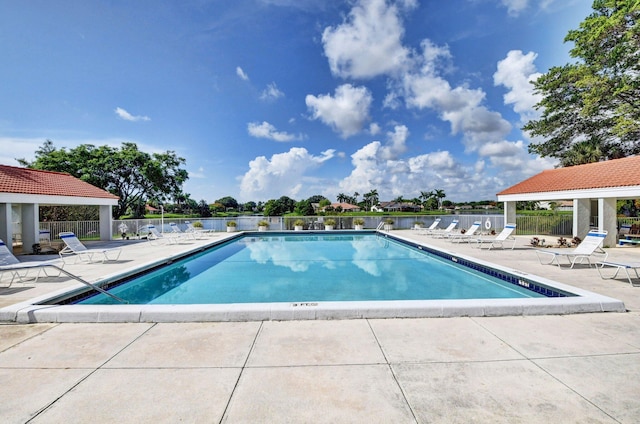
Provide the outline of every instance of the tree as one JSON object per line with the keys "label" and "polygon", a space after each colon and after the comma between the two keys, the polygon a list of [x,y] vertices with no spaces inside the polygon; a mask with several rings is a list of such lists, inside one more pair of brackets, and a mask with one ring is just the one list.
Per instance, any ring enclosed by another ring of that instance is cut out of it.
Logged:
{"label": "tree", "polygon": [[150,154],[139,151],[136,143],[123,143],[121,148],[106,146],[97,147],[90,144],[81,145],[70,150],[55,148],[52,141],[46,140],[42,147],[35,152],[35,159],[32,163],[20,158],[19,163],[29,168],[62,172],[66,172],[80,179],[105,190],[119,197],[118,206],[113,209],[113,217],[117,219],[135,205],[147,202],[151,199],[165,200],[182,194],[182,185],[188,178],[188,172],[180,167],[186,162],[171,151]]}
{"label": "tree", "polygon": [[[542,99],[535,107],[543,112],[540,119],[530,121],[522,128],[535,136],[544,137],[544,141],[529,144],[529,152],[559,158],[564,166],[592,161],[617,158],[640,153],[640,0],[595,0],[592,5],[594,12],[583,21],[577,30],[570,30],[564,42],[574,42],[574,48],[569,52],[578,62],[552,68],[534,82],[535,92],[542,95]],[[589,148],[589,154],[585,155],[585,148]]]}
{"label": "tree", "polygon": [[315,215],[315,212],[313,207],[310,201],[308,200],[304,200],[297,202],[294,211],[296,215],[305,216]]}
{"label": "tree", "polygon": [[339,193],[337,196],[337,202],[340,203],[346,202],[348,200],[348,196],[347,196],[343,193]]}
{"label": "tree", "polygon": [[435,197],[437,201],[437,205],[438,209],[440,209],[442,205],[442,201],[446,196],[446,195],[443,189],[435,189],[433,193],[433,197]]}
{"label": "tree", "polygon": [[296,202],[292,199],[286,196],[283,196],[276,200],[274,199],[267,201],[264,207],[264,216],[281,216],[287,213],[293,212],[295,208]]}
{"label": "tree", "polygon": [[230,208],[235,210],[238,209],[238,203],[236,199],[230,196],[226,196],[222,198],[215,201],[217,202],[215,203],[219,203],[225,206],[226,210]]}

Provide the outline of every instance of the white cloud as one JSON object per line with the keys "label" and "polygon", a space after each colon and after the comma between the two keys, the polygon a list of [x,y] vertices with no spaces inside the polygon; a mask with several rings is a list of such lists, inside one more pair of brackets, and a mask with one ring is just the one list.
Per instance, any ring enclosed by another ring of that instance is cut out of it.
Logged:
{"label": "white cloud", "polygon": [[127,111],[122,108],[118,107],[114,110],[117,116],[124,120],[135,122],[140,121],[150,121],[151,119],[147,116],[139,116],[141,115],[136,116],[132,115]]}
{"label": "white cloud", "polygon": [[511,131],[511,125],[497,112],[491,111],[483,105],[486,95],[482,89],[472,89],[464,85],[453,88],[448,81],[441,77],[438,73],[443,59],[450,59],[450,54],[447,48],[436,46],[428,40],[424,40],[422,44],[423,52],[421,59],[422,63],[419,71],[405,74],[399,85],[396,94],[404,97],[407,107],[421,109],[428,108],[437,111],[441,119],[450,123],[452,134],[462,133],[463,141],[468,152],[477,151],[484,143],[500,141]]}
{"label": "white cloud", "polygon": [[280,90],[278,88],[275,82],[271,82],[273,83],[268,84],[266,89],[264,90],[263,91],[260,97],[263,100],[275,100],[279,98],[284,97],[284,93]]}
{"label": "white cloud", "polygon": [[352,8],[347,19],[338,26],[325,28],[322,37],[325,54],[328,59],[331,71],[334,75],[346,78],[372,78],[379,75],[394,74],[406,66],[410,51],[402,45],[402,38],[404,34],[404,28],[401,21],[399,8],[412,9],[417,4],[413,1],[407,1],[394,4],[385,0],[361,0]]}
{"label": "white cloud", "polygon": [[295,147],[286,152],[275,154],[269,159],[264,156],[257,157],[249,163],[249,170],[241,177],[240,190],[240,197],[249,199],[262,200],[273,198],[278,198],[285,195],[295,199],[303,188],[303,182],[309,172],[318,167],[335,156],[335,151],[331,149],[323,152],[318,156],[311,155],[305,148]]}
{"label": "white cloud", "polygon": [[336,88],[333,98],[330,94],[317,96],[311,95],[307,95],[305,99],[306,104],[312,113],[312,119],[318,119],[328,125],[335,131],[339,133],[343,138],[347,138],[360,132],[366,122],[370,119],[369,112],[372,101],[372,96],[369,90],[365,87],[355,87],[349,84],[345,84]]}
{"label": "white cloud", "polygon": [[248,124],[247,128],[250,135],[257,138],[264,138],[269,139],[280,142],[288,142],[298,140],[305,138],[301,135],[290,134],[286,132],[277,131],[276,127],[269,123],[265,121],[261,123],[254,122]]}
{"label": "white cloud", "polygon": [[502,5],[506,7],[509,15],[512,16],[517,16],[528,7],[529,0],[501,0]]}
{"label": "white cloud", "polygon": [[380,133],[381,131],[381,130],[380,126],[376,123],[374,122],[369,125],[369,129],[368,131],[370,135],[376,135]]}
{"label": "white cloud", "polygon": [[541,114],[533,108],[537,103],[542,100],[542,95],[534,93],[534,87],[531,81],[534,81],[542,75],[536,71],[534,63],[537,56],[534,52],[530,52],[525,55],[519,50],[513,50],[508,52],[506,58],[498,62],[497,69],[493,76],[495,86],[501,85],[505,87],[509,90],[504,96],[504,103],[513,105],[514,111],[520,115],[523,122],[533,119],[537,119]]}
{"label": "white cloud", "polygon": [[238,66],[237,68],[236,66],[236,72],[237,76],[241,78],[242,80],[247,81],[249,80],[249,76],[246,74],[242,68]]}

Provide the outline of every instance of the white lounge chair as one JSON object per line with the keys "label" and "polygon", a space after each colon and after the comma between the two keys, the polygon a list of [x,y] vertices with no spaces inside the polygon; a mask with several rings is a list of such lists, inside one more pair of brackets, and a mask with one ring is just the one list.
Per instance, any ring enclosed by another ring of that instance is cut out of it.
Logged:
{"label": "white lounge chair", "polygon": [[187,228],[185,232],[188,232],[186,233],[192,232],[196,234],[215,235],[215,234],[214,230],[210,229],[196,228],[193,224],[188,221],[185,221],[186,226]]}
{"label": "white lounge chair", "polygon": [[194,232],[185,232],[180,229],[177,224],[172,222],[171,224],[170,222],[170,227],[172,231],[172,233],[182,237],[185,238],[189,238],[194,240],[198,238],[196,233]]}
{"label": "white lounge chair", "polygon": [[149,232],[147,239],[151,242],[160,242],[158,243],[166,242],[170,244],[178,244],[180,241],[186,239],[182,235],[174,233],[160,233],[154,225],[150,224],[146,226]]}
{"label": "white lounge chair", "polygon": [[513,250],[516,243],[516,239],[512,235],[516,228],[516,224],[510,223],[506,224],[502,231],[496,236],[492,238],[485,238],[481,237],[477,239],[477,247],[481,248],[486,243],[488,246],[488,250],[489,250],[495,247],[504,248],[504,243],[508,241],[512,241],[511,249]]}
{"label": "white lounge chair", "polygon": [[88,249],[77,237],[73,232],[63,232],[59,234],[61,240],[65,243],[65,247],[58,253],[63,260],[66,255],[75,255],[77,263],[79,261],[93,262],[93,259],[96,255],[102,258],[101,262],[112,261],[118,260],[121,253],[121,247],[100,249]]}
{"label": "white lounge chair", "polygon": [[[603,250],[601,246],[607,234],[607,231],[601,231],[592,230],[587,235],[583,241],[574,249],[549,249],[541,248],[535,249],[536,253],[541,264],[553,264],[554,262],[560,267],[559,257],[565,257],[569,260],[572,269],[579,258],[581,264],[586,259],[590,267],[591,265],[591,256],[601,256],[600,262],[606,261],[608,253]],[[544,263],[541,255],[547,255],[551,256],[551,261]]]}
{"label": "white lounge chair", "polygon": [[452,242],[457,242],[457,243],[470,241],[481,226],[483,222],[479,221],[474,221],[474,222],[465,233],[451,233],[446,237]]}
{"label": "white lounge chair", "polygon": [[[60,276],[61,272],[59,270],[64,267],[64,262],[59,259],[42,261],[26,262],[22,262],[15,257],[9,250],[4,241],[0,239],[0,278],[6,273],[11,274],[11,279],[8,285],[3,288],[7,288],[11,286],[16,278],[23,283],[29,280],[33,280],[34,284],[38,279],[43,271],[46,276]],[[51,275],[47,273],[46,268],[54,268],[57,267],[58,269],[57,275]],[[37,271],[35,277],[29,277],[29,271],[33,269]]]}
{"label": "white lounge chair", "polygon": [[427,235],[431,236],[435,238],[442,238],[446,237],[450,234],[451,234],[457,225],[459,221],[459,220],[455,219],[444,229],[437,229],[437,228],[427,233]]}
{"label": "white lounge chair", "polygon": [[436,230],[438,226],[441,221],[441,218],[436,218],[432,224],[429,227],[425,228],[417,228],[418,234],[427,234],[432,231]]}
{"label": "white lounge chair", "polygon": [[[640,275],[638,271],[640,268],[640,262],[632,262],[626,263],[607,261],[596,263],[596,267],[602,279],[615,279],[620,271],[620,270],[624,270],[628,279],[629,283],[633,286],[633,282],[629,270],[634,270],[636,278],[640,281]],[[602,268],[609,267],[616,268],[615,273],[610,277],[605,277],[602,272]]]}

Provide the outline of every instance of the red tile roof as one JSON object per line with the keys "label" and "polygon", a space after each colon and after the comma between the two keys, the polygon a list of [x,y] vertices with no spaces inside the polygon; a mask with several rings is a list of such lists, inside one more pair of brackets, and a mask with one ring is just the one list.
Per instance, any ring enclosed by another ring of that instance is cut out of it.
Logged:
{"label": "red tile roof", "polygon": [[118,197],[106,191],[85,182],[66,173],[38,170],[2,165],[0,165],[0,193],[9,193],[62,196],[96,198],[118,199]]}
{"label": "red tile roof", "polygon": [[617,187],[640,186],[640,156],[633,156],[625,158],[549,170],[544,171],[502,191],[497,195],[504,195],[549,192]]}

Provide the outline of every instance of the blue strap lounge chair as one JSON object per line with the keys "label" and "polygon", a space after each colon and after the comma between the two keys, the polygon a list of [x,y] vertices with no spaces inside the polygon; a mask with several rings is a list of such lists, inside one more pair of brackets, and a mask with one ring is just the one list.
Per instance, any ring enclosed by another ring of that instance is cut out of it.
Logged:
{"label": "blue strap lounge chair", "polygon": [[61,240],[65,243],[65,247],[58,253],[63,260],[65,256],[71,255],[75,255],[77,261],[93,262],[94,256],[101,258],[101,262],[112,261],[117,261],[121,253],[121,248],[89,249],[79,240],[73,232],[63,232],[59,234]]}
{"label": "blue strap lounge chair", "polygon": [[[554,262],[560,267],[559,257],[565,257],[569,260],[572,269],[578,260],[582,263],[585,259],[591,267],[591,256],[601,256],[600,262],[606,261],[608,254],[601,248],[608,231],[600,231],[592,230],[587,235],[583,241],[575,249],[553,249],[541,248],[535,249],[536,253],[541,264],[553,264]],[[541,260],[544,255],[551,256],[551,260],[545,263]]]}
{"label": "blue strap lounge chair", "polygon": [[[5,289],[10,287],[16,279],[23,283],[33,280],[34,284],[44,271],[45,276],[60,276],[61,272],[59,270],[55,275],[47,273],[46,268],[55,268],[62,269],[65,263],[59,259],[43,261],[22,262],[15,257],[9,250],[4,241],[0,239],[0,280],[4,274],[8,274],[12,277]],[[35,277],[30,275],[31,269],[36,271]]]}

